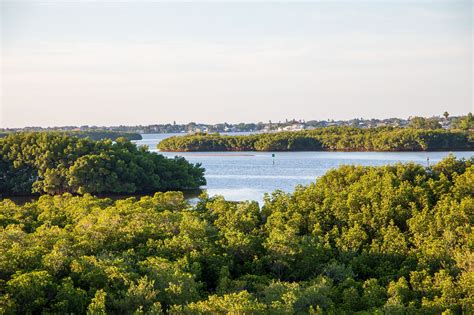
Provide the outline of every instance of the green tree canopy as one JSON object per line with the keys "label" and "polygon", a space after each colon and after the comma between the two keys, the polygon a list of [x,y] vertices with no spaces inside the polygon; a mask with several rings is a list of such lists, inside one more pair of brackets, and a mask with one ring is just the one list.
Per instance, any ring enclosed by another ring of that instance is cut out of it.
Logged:
{"label": "green tree canopy", "polygon": [[163,151],[431,151],[437,151],[474,150],[474,138],[472,132],[459,130],[455,131],[440,129],[441,127],[437,121],[426,120],[425,118],[413,118],[411,128],[401,128],[385,127],[366,129],[351,127],[328,127],[302,131],[268,133],[239,136],[231,136],[215,134],[199,134],[171,137],[163,140],[158,144],[158,148]]}
{"label": "green tree canopy", "polygon": [[62,133],[44,132],[40,133],[16,133],[0,139],[0,194],[29,194],[34,193],[61,194],[67,192],[79,194],[89,193],[98,194],[131,194],[170,190],[181,190],[196,189],[205,184],[204,169],[198,164],[194,165],[189,163],[183,158],[169,159],[157,154],[150,152],[145,148],[137,146],[124,138],[119,138],[114,142],[107,140],[96,141],[72,136]]}
{"label": "green tree canopy", "polygon": [[314,183],[299,187],[292,193],[275,192],[266,196],[261,208],[256,202],[229,202],[220,197],[203,196],[196,205],[187,204],[181,192],[160,192],[152,196],[114,200],[89,195],[75,196],[70,194],[41,196],[37,201],[18,205],[7,199],[0,201],[0,312],[8,314],[28,313],[125,314],[353,314],[411,314],[472,313],[474,299],[473,280],[474,160],[458,160],[451,156],[430,168],[411,163],[377,167],[345,166],[329,171]]}

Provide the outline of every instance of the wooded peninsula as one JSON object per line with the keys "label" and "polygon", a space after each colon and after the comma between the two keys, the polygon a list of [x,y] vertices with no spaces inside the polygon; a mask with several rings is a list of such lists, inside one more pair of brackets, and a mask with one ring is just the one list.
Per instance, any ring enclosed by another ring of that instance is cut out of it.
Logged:
{"label": "wooded peninsula", "polygon": [[181,157],[171,159],[148,151],[147,147],[138,147],[125,138],[119,138],[114,141],[109,139],[95,141],[88,138],[82,138],[65,133],[53,132],[33,132],[31,133],[12,133],[5,137],[0,139],[0,195],[60,194],[67,192],[75,194],[91,193],[96,194],[134,194],[173,190],[194,190],[205,184],[204,169],[198,164],[191,164]]}
{"label": "wooded peninsula", "polygon": [[351,127],[326,127],[310,130],[286,132],[264,133],[231,136],[227,135],[199,133],[191,135],[170,137],[161,141],[158,145],[158,150],[174,152],[186,151],[463,151],[474,150],[474,132],[461,130],[427,129],[384,127],[366,129]]}

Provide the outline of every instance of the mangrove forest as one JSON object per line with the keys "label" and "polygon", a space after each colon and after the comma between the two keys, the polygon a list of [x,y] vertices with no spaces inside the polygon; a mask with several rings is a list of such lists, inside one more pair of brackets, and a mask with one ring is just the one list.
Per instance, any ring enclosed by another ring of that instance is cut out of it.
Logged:
{"label": "mangrove forest", "polygon": [[75,194],[133,194],[172,190],[192,190],[206,184],[204,176],[204,169],[198,164],[194,165],[179,157],[172,159],[151,152],[145,147],[138,147],[125,138],[119,138],[114,141],[109,139],[95,141],[88,138],[82,138],[65,133],[53,132],[33,132],[31,133],[13,133],[0,139],[0,195],[59,194],[67,192]]}
{"label": "mangrove forest", "polygon": [[190,135],[170,137],[161,141],[158,145],[158,150],[175,152],[184,151],[463,151],[474,150],[474,133],[470,131],[456,130],[403,128],[385,127],[366,129],[351,127],[326,127],[311,130],[265,133],[246,135],[227,135],[198,133]]}
{"label": "mangrove forest", "polygon": [[[473,160],[458,160],[451,156],[428,168],[412,163],[378,167],[344,166],[328,172],[313,184],[298,187],[293,193],[275,192],[266,196],[262,206],[255,202],[229,202],[220,197],[202,196],[196,205],[187,204],[180,192],[157,193],[153,196],[120,200],[66,194],[54,196],[44,195],[37,200],[20,206],[7,199],[0,202],[0,314],[13,314],[278,314],[472,314],[474,310],[473,270],[474,174]],[[60,136],[49,144],[72,142],[81,149],[75,153],[90,152],[89,146],[103,146],[103,152],[143,156],[125,142],[112,143],[104,142],[94,143]],[[34,143],[47,136],[24,135],[26,147],[37,150]],[[46,166],[50,159],[58,161],[65,151],[50,150],[50,158],[38,156]],[[38,163],[14,159],[41,174]],[[10,146],[15,146],[13,139],[8,139]]]}

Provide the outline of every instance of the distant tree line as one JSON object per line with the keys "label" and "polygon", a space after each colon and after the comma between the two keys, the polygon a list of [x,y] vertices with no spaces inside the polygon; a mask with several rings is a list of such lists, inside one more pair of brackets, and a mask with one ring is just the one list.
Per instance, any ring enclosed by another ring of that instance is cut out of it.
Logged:
{"label": "distant tree line", "polygon": [[449,112],[443,112],[444,119],[437,117],[426,118],[422,117],[415,117],[411,118],[409,122],[408,127],[412,128],[421,129],[439,129],[443,127],[441,123],[450,123],[449,129],[456,130],[474,130],[474,118],[471,112],[464,116],[454,117],[449,117]]}
{"label": "distant tree line", "polygon": [[[123,125],[117,126],[86,126],[36,127],[12,128],[0,128],[0,138],[3,133],[24,131],[28,132],[49,131],[72,132],[77,132],[78,128],[82,132],[124,132],[123,136],[132,140],[140,140],[135,135],[130,139],[128,133],[162,133],[215,132],[249,132],[286,130],[285,128],[292,127],[305,129],[329,127],[330,126],[344,126],[362,128],[372,128],[384,126],[389,127],[404,127],[426,129],[438,129],[438,128],[467,130],[474,129],[474,119],[472,113],[461,116],[450,116],[449,112],[444,112],[441,117],[435,116],[426,118],[417,116],[406,119],[396,118],[372,119],[356,118],[348,120],[305,120],[287,119],[280,121],[274,121],[251,123],[224,123],[211,124],[191,122],[184,124],[178,124],[175,122],[164,124],[158,124],[127,126]],[[98,140],[105,138],[113,138],[106,133],[104,138],[92,138]]]}
{"label": "distant tree line", "polygon": [[[330,171],[314,183],[288,194],[278,191],[266,196],[262,209],[256,202],[229,202],[220,197],[203,196],[195,207],[186,203],[181,193],[170,192],[116,201],[84,195],[43,196],[37,201],[18,206],[9,200],[0,201],[0,313],[5,314],[296,314],[472,314],[474,310],[473,270],[474,176],[473,160],[459,160],[450,157],[428,169],[414,163],[380,167],[345,166]],[[120,150],[128,151],[119,143]]]}
{"label": "distant tree line", "polygon": [[[103,130],[93,130],[89,131],[66,131],[62,133],[81,138],[89,138],[92,140],[99,140],[108,139],[115,140],[119,138],[125,138],[129,140],[141,140],[142,137],[139,133],[131,132],[109,131]],[[13,132],[0,132],[0,139],[16,132],[12,131]],[[42,131],[45,132],[58,132],[56,131]]]}
{"label": "distant tree line", "polygon": [[200,185],[205,185],[204,170],[199,164],[195,165],[189,163],[183,158],[170,159],[148,151],[146,147],[138,147],[125,138],[119,138],[114,142],[110,140],[104,140],[94,141],[88,138],[82,138],[63,133],[49,132],[37,133],[14,133],[0,139],[0,194],[4,195],[13,194],[29,194],[34,193],[61,194],[67,192],[78,194],[90,193],[97,194],[126,194],[174,190],[197,189]]}
{"label": "distant tree line", "polygon": [[176,136],[165,139],[158,144],[158,148],[163,151],[321,151],[325,150],[334,151],[405,151],[474,150],[474,133],[469,131],[452,131],[441,129],[425,129],[385,127],[368,129],[364,129],[352,127],[328,127],[302,131],[269,133],[240,136],[231,136],[216,134],[207,134],[201,133],[184,136]]}
{"label": "distant tree line", "polygon": [[453,123],[453,129],[470,130],[474,130],[474,117],[472,113],[469,113],[465,116],[463,116],[456,119]]}

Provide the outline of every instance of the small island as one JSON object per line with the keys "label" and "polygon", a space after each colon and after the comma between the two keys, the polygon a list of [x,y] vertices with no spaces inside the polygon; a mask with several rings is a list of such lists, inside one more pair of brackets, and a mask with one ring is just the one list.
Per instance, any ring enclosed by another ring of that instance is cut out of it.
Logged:
{"label": "small island", "polygon": [[221,151],[382,151],[386,152],[393,151],[465,151],[474,150],[474,132],[467,130],[425,129],[407,128],[385,127],[363,129],[354,127],[326,127],[309,130],[286,132],[262,133],[241,136],[199,133],[183,136],[176,136],[165,139],[158,144],[158,149],[162,151],[175,152]]}

